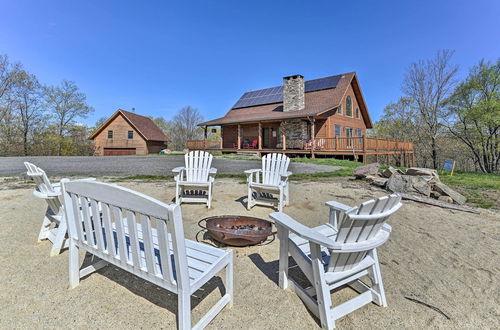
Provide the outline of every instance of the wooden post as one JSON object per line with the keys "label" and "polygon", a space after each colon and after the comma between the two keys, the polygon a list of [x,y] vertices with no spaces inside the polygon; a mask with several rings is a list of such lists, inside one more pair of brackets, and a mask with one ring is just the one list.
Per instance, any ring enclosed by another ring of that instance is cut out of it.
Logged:
{"label": "wooden post", "polygon": [[362,138],[363,144],[363,152],[366,152],[366,135],[363,135],[363,140]]}
{"label": "wooden post", "polygon": [[335,136],[335,151],[338,151],[338,136]]}
{"label": "wooden post", "polygon": [[311,124],[311,140],[312,144],[311,145],[311,152],[314,153],[315,145],[316,144],[315,139],[315,133],[316,135],[315,128],[315,122],[314,118],[310,120]]}
{"label": "wooden post", "polygon": [[[378,139],[379,138],[375,137],[375,151],[378,151]],[[378,158],[378,153],[377,155],[377,160]],[[377,161],[378,163],[378,160]]]}
{"label": "wooden post", "polygon": [[286,150],[286,136],[283,132],[282,135],[282,150]]}
{"label": "wooden post", "polygon": [[204,126],[204,148],[207,148],[207,139],[208,135],[207,130],[207,126]]}
{"label": "wooden post", "polygon": [[390,155],[388,154],[386,154],[386,161],[387,165],[390,165]]}
{"label": "wooden post", "polygon": [[375,154],[376,160],[377,164],[379,161],[379,157],[378,153]]}
{"label": "wooden post", "polygon": [[258,124],[258,149],[261,150],[262,150],[262,126],[260,121]]}
{"label": "wooden post", "polygon": [[242,125],[238,124],[237,131],[237,149],[239,150],[241,147],[241,126]]}

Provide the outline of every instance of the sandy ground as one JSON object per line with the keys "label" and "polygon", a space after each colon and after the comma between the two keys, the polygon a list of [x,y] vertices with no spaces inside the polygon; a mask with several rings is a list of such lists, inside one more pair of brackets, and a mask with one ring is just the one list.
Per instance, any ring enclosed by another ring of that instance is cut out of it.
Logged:
{"label": "sandy ground", "polygon": [[[415,328],[479,328],[483,329],[499,327],[499,251],[500,215],[485,209],[478,215],[443,209],[405,201],[403,208],[388,221],[394,226],[390,241],[378,250],[389,307],[385,308],[370,304],[337,321],[337,327],[341,329],[370,328],[384,329]],[[82,280],[76,289],[68,290],[67,251],[56,257],[49,258],[50,242],[37,243],[36,239],[45,207],[44,202],[33,198],[30,188],[0,190],[0,221],[2,228],[0,235],[0,328],[153,328],[174,329],[176,324],[177,301],[174,295],[112,266],[106,267]],[[319,329],[318,322],[294,293],[280,289],[277,285],[278,253],[278,240],[267,245],[235,249],[235,299],[233,308],[223,310],[207,329]],[[327,210],[324,201],[335,200],[354,205],[385,193],[360,183],[342,179],[332,181],[291,184],[291,206],[284,208],[286,212],[308,226],[315,226],[327,221]],[[186,237],[196,239],[198,219],[211,215],[234,214],[251,215],[265,218],[273,209],[256,206],[250,212],[245,209],[243,199],[247,188],[236,180],[217,180],[212,210],[208,210],[202,205],[182,205]],[[192,300],[194,323],[198,320],[220,296],[221,279],[215,278],[199,291]],[[162,201],[171,201],[174,190],[173,182],[130,182],[123,185],[150,195]],[[352,296],[349,288],[333,294],[334,303]],[[409,300],[404,297],[417,299],[442,310],[450,319],[427,307]],[[304,277],[298,271],[294,270],[292,275]]]}

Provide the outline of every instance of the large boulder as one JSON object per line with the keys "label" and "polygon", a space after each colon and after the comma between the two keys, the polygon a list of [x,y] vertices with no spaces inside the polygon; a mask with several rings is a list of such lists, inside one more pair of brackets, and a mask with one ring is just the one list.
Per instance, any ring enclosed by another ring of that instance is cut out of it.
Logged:
{"label": "large boulder", "polygon": [[449,196],[456,203],[461,205],[465,204],[466,200],[467,200],[466,197],[455,191],[448,186],[442,183],[438,182],[433,185],[434,190],[438,192],[442,195]]}
{"label": "large boulder", "polygon": [[373,163],[371,164],[370,164],[358,167],[355,171],[354,174],[356,178],[361,179],[365,178],[368,176],[373,176],[377,175],[380,164],[378,163]]}
{"label": "large boulder", "polygon": [[383,188],[385,187],[387,182],[389,179],[387,178],[375,176],[368,176],[366,177],[366,181],[367,181],[373,185]]}
{"label": "large boulder", "polygon": [[419,176],[401,175],[392,175],[389,179],[386,186],[388,190],[392,192],[399,193],[404,193],[416,195],[423,195],[427,197],[430,197],[431,188],[425,179]]}
{"label": "large boulder", "polygon": [[383,176],[387,178],[389,178],[393,175],[398,174],[404,174],[401,170],[393,168],[391,165],[389,168],[385,169],[382,173]]}
{"label": "large boulder", "polygon": [[451,197],[447,196],[441,196],[437,199],[440,201],[448,203],[453,203],[453,199]]}
{"label": "large boulder", "polygon": [[435,178],[438,183],[439,179],[439,176],[436,170],[434,169],[424,168],[412,167],[408,169],[407,168],[406,175],[417,176],[427,176],[427,177],[431,176]]}

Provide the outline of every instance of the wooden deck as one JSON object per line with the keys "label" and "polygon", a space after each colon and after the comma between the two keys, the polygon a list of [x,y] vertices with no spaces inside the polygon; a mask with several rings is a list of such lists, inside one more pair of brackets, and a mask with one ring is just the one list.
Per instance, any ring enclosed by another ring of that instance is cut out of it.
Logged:
{"label": "wooden deck", "polygon": [[288,147],[286,141],[275,148],[243,148],[243,144],[238,148],[236,142],[232,148],[224,148],[221,142],[215,142],[207,140],[194,140],[186,142],[186,148],[190,150],[202,150],[225,153],[258,153],[259,155],[276,152],[299,155],[309,155],[313,158],[317,155],[346,156],[366,162],[368,156],[373,156],[377,162],[381,159],[387,164],[391,164],[391,158],[395,160],[398,165],[405,166],[413,166],[414,158],[414,152],[413,143],[406,141],[400,141],[370,137],[336,137],[334,138],[317,138],[312,141],[298,141],[303,143],[298,144],[295,140],[293,144],[294,148]]}

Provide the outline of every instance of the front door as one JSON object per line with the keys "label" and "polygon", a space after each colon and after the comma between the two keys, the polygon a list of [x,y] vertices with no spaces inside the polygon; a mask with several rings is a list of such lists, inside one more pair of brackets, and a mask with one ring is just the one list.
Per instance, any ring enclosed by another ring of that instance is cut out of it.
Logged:
{"label": "front door", "polygon": [[262,130],[262,148],[269,149],[275,149],[277,144],[277,127],[263,127]]}

